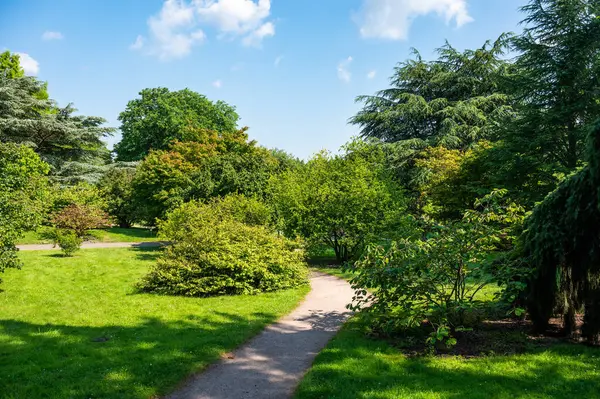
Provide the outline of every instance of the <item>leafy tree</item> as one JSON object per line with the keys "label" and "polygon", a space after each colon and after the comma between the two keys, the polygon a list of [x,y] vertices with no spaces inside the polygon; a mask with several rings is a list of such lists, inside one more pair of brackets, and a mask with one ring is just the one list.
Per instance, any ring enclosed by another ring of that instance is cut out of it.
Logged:
{"label": "leafy tree", "polygon": [[3,74],[9,78],[13,79],[23,77],[24,75],[24,71],[20,64],[20,58],[18,54],[14,54],[7,50],[7,51],[0,53],[0,74]]}
{"label": "leafy tree", "polygon": [[507,62],[502,59],[506,47],[507,35],[503,35],[494,43],[487,42],[479,49],[460,52],[448,43],[438,50],[439,58],[430,62],[423,60],[415,49],[416,57],[399,64],[390,80],[393,87],[378,92],[373,96],[359,96],[356,101],[364,103],[363,109],[349,121],[361,127],[361,136],[366,137],[377,138],[387,142],[402,142],[409,149],[417,149],[429,145],[440,145],[454,149],[464,149],[481,139],[491,139],[494,135],[496,126],[511,114],[509,98],[500,91],[501,79],[507,72]]}
{"label": "leafy tree", "polygon": [[[166,249],[155,268],[144,278],[139,286],[144,291],[162,294],[198,296],[253,294],[295,287],[306,283],[308,271],[305,261],[305,254],[299,242],[289,240],[276,234],[272,229],[264,225],[262,215],[265,206],[254,200],[237,196],[231,200],[215,200],[207,204],[196,202],[186,203],[168,214],[166,220],[160,224],[159,230],[162,237],[175,243]],[[239,202],[243,202],[243,207],[235,206]],[[245,220],[253,224],[244,224]]]}
{"label": "leafy tree", "polygon": [[106,200],[107,204],[106,208],[109,214],[114,217],[120,227],[125,228],[129,228],[138,217],[136,208],[133,197],[133,180],[135,176],[135,168],[126,168],[112,167],[102,177],[99,182],[99,186],[103,196]]}
{"label": "leafy tree", "polygon": [[22,236],[23,231],[34,229],[40,223],[45,212],[45,200],[47,196],[47,178],[45,177],[49,170],[49,166],[40,159],[33,150],[25,146],[9,143],[0,143],[0,272],[4,272],[6,268],[20,267],[20,262],[17,257],[16,252],[15,241]]}
{"label": "leafy tree", "polygon": [[174,141],[182,141],[195,140],[192,134],[200,129],[205,129],[223,133],[236,131],[239,117],[234,108],[222,101],[212,102],[202,95],[187,89],[172,92],[165,88],[144,89],[140,93],[141,98],[134,99],[128,103],[126,109],[120,115],[122,139],[115,147],[118,160],[127,161],[140,161],[152,150],[165,150],[171,146]]}
{"label": "leafy tree", "polygon": [[31,145],[42,159],[53,167],[53,174],[58,173],[63,166],[69,163],[104,164],[110,160],[110,153],[101,139],[112,133],[113,129],[101,126],[105,123],[103,118],[74,115],[75,109],[70,105],[60,109],[53,100],[36,98],[34,94],[44,89],[44,84],[32,77],[24,77],[12,79],[2,75],[0,79],[0,142],[9,142]]}
{"label": "leafy tree", "polygon": [[383,236],[399,226],[403,208],[402,195],[386,176],[383,170],[374,162],[370,162],[364,155],[365,149],[350,146],[346,156],[334,156],[326,152],[321,152],[307,162],[305,166],[296,170],[289,170],[273,178],[272,185],[273,202],[278,216],[282,221],[282,227],[287,236],[292,237],[298,235],[304,238],[313,246],[324,245],[334,249],[338,261],[343,262],[353,259],[360,255],[365,245]]}
{"label": "leafy tree", "polygon": [[78,238],[84,238],[90,229],[94,229],[109,226],[109,219],[107,214],[100,208],[90,205],[71,204],[62,209],[52,217],[52,223],[59,231],[72,231]]}
{"label": "leafy tree", "polygon": [[237,131],[222,133],[200,129],[194,135],[196,141],[180,142],[173,143],[169,150],[152,151],[140,165],[133,182],[134,198],[139,210],[143,213],[143,218],[150,223],[154,223],[156,219],[164,216],[167,211],[174,208],[187,201],[194,199],[208,199],[233,193],[238,193],[250,196],[264,196],[269,178],[278,168],[278,161],[266,149],[256,146],[255,142],[249,141],[245,129]]}

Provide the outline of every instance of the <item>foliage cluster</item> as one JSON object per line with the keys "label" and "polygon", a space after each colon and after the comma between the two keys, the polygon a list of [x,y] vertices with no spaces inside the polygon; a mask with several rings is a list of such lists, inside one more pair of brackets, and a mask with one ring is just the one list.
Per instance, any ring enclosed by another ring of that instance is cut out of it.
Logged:
{"label": "foliage cluster", "polygon": [[204,297],[216,295],[253,294],[295,287],[307,283],[307,270],[304,251],[300,242],[287,239],[278,235],[266,225],[264,206],[256,200],[237,196],[204,204],[197,202],[189,202],[169,213],[167,219],[159,226],[162,237],[173,242],[165,251],[156,265],[140,284],[142,291],[166,294]]}
{"label": "foliage cluster", "polygon": [[312,246],[320,246],[324,245],[333,249],[339,262],[354,260],[361,254],[365,246],[371,242],[392,237],[406,221],[403,198],[400,188],[387,176],[380,163],[381,157],[376,148],[356,148],[360,143],[355,143],[347,147],[347,153],[343,155],[332,155],[326,152],[319,153],[298,169],[286,171],[272,179],[272,201],[283,232],[289,237],[298,236],[302,237]]}
{"label": "foliage cluster", "polygon": [[6,269],[20,267],[20,263],[16,253],[15,241],[22,236],[24,231],[35,228],[41,222],[46,211],[46,200],[48,196],[48,182],[46,176],[50,169],[31,148],[24,146],[10,143],[6,144],[0,142],[0,273]]}
{"label": "foliage cluster", "polygon": [[507,203],[502,198],[507,192],[495,191],[475,203],[475,209],[467,211],[461,220],[442,225],[429,223],[422,239],[406,239],[394,242],[387,248],[380,246],[370,246],[363,257],[351,267],[356,276],[351,281],[356,292],[352,308],[356,310],[364,309],[369,316],[371,325],[374,329],[387,334],[392,334],[421,325],[424,321],[433,329],[432,334],[434,341],[442,341],[452,344],[456,342],[452,336],[459,328],[473,328],[485,315],[484,303],[478,295],[485,286],[495,283],[493,260],[504,247],[511,245],[514,238],[512,231],[523,219],[523,209],[513,203]]}

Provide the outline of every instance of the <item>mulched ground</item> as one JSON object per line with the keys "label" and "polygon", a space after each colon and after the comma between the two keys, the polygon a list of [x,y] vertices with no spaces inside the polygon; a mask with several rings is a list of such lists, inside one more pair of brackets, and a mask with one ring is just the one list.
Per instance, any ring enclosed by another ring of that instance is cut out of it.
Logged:
{"label": "mulched ground", "polygon": [[[557,318],[550,321],[550,329],[543,335],[532,334],[532,326],[530,321],[526,320],[508,319],[492,321],[486,321],[473,330],[456,332],[457,344],[449,349],[441,347],[436,348],[435,354],[439,356],[460,356],[468,358],[496,355],[509,355],[522,353],[537,348],[550,346],[557,343],[564,342],[576,343],[580,341],[578,335],[572,338],[564,337],[561,330],[562,320]],[[415,331],[414,335],[390,338],[385,339],[408,356],[420,356],[432,354],[431,349],[424,343],[427,335],[425,331],[431,331],[425,325],[422,331]],[[582,324],[582,319],[578,317],[578,326]]]}

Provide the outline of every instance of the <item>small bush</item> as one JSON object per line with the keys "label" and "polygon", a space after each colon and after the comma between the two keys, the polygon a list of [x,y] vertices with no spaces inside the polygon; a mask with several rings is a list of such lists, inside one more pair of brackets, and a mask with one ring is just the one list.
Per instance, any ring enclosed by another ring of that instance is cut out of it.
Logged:
{"label": "small bush", "polygon": [[78,237],[75,232],[71,230],[67,230],[55,229],[54,234],[54,245],[58,245],[65,256],[71,256],[80,249],[82,242],[82,238]]}
{"label": "small bush", "polygon": [[[166,222],[161,223],[160,228],[162,237],[174,242],[161,257],[156,266],[140,283],[139,288],[144,291],[165,294],[193,296],[252,294],[294,287],[307,283],[307,269],[305,261],[305,254],[300,242],[287,239],[276,234],[267,226],[246,224],[239,220],[241,214],[227,213],[232,200],[218,200],[208,204],[190,203],[184,205],[169,214]],[[243,198],[241,201],[256,201]]]}
{"label": "small bush", "polygon": [[108,215],[103,211],[97,207],[89,205],[85,205],[71,204],[64,208],[53,216],[52,221],[53,225],[58,229],[63,230],[70,230],[74,232],[78,238],[83,238],[90,229],[105,227],[110,224]]}

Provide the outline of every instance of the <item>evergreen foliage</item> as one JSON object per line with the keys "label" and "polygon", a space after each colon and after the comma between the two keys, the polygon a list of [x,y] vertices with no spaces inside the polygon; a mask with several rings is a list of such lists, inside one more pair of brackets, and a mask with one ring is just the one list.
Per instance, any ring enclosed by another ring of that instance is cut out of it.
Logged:
{"label": "evergreen foliage", "polygon": [[578,311],[585,310],[583,334],[592,344],[600,344],[600,135],[600,121],[589,131],[588,165],[567,179],[536,208],[526,223],[526,229],[522,237],[523,251],[528,266],[535,268],[536,272],[530,283],[529,304],[528,308],[534,324],[539,331],[544,331],[547,327],[550,318],[557,312],[564,316],[564,331],[569,334],[574,333],[576,326],[575,316]]}
{"label": "evergreen foliage", "polygon": [[359,96],[356,101],[364,103],[364,107],[350,122],[361,127],[361,136],[377,138],[387,142],[403,142],[407,148],[416,149],[429,145],[441,145],[448,148],[461,149],[467,148],[476,141],[493,137],[498,124],[506,118],[512,116],[509,99],[500,89],[501,77],[506,74],[507,62],[501,58],[506,50],[508,35],[503,35],[493,43],[487,42],[479,49],[460,52],[447,43],[438,50],[439,58],[431,62],[423,60],[415,49],[415,59],[410,59],[398,65],[391,79],[391,88],[379,91],[375,96]]}
{"label": "evergreen foliage", "polygon": [[29,145],[39,154],[42,159],[53,167],[52,174],[64,174],[61,169],[73,163],[82,164],[102,165],[110,161],[110,154],[102,139],[113,132],[112,128],[104,127],[105,120],[99,117],[75,115],[76,110],[71,104],[61,109],[53,100],[36,98],[35,94],[45,89],[45,84],[32,77],[23,77],[12,79],[0,74],[0,142],[10,142]]}

